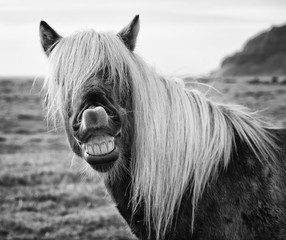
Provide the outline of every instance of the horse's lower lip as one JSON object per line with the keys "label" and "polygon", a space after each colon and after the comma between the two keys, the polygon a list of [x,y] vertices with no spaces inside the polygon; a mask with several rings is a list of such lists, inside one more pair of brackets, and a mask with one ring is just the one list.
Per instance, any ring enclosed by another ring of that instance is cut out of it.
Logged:
{"label": "horse's lower lip", "polygon": [[91,155],[85,152],[84,154],[84,158],[90,165],[94,165],[94,166],[98,165],[102,165],[109,164],[117,160],[119,156],[119,152],[116,146],[113,151],[107,154],[103,155]]}

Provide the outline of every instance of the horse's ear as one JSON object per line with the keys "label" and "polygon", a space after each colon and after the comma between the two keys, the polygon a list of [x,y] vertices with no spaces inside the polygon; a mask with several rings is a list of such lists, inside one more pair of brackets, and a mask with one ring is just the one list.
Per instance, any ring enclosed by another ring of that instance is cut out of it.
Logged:
{"label": "horse's ear", "polygon": [[135,49],[136,41],[139,31],[140,27],[139,20],[139,15],[136,15],[132,21],[124,28],[118,33],[118,35],[122,40],[128,49],[132,51]]}
{"label": "horse's ear", "polygon": [[39,33],[40,31],[40,39],[43,49],[48,57],[52,50],[58,42],[62,37],[53,29],[44,21],[41,21],[40,24]]}

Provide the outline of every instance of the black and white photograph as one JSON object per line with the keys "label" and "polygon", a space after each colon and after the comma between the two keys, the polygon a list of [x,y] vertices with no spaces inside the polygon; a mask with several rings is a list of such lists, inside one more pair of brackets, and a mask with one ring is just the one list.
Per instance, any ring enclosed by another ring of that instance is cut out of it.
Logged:
{"label": "black and white photograph", "polygon": [[0,240],[286,240],[286,0],[281,0],[104,0],[0,0]]}

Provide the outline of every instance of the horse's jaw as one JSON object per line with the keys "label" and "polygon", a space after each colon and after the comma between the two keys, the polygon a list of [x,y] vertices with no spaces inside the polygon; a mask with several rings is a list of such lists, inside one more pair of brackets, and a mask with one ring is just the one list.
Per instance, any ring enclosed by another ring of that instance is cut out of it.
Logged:
{"label": "horse's jaw", "polygon": [[88,142],[80,144],[82,151],[82,155],[83,157],[90,166],[95,170],[101,172],[106,172],[110,170],[114,165],[120,154],[116,143],[117,143],[117,138],[106,134],[104,135],[96,136],[90,139],[89,140]]}

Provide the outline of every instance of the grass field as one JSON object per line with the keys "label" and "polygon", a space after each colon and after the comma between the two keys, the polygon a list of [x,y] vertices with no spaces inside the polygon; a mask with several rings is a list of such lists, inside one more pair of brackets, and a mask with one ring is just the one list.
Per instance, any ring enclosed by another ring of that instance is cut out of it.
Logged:
{"label": "grass field", "polygon": [[116,240],[133,239],[128,229],[116,210],[102,185],[93,179],[82,176],[78,170],[71,167],[72,154],[68,147],[64,134],[48,131],[46,122],[44,118],[42,99],[40,95],[40,81],[33,86],[33,79],[1,79],[0,84],[0,109],[1,113],[0,132],[0,239],[56,239],[60,240],[69,239],[111,239]]}
{"label": "grass field", "polygon": [[[40,94],[41,80],[33,86],[33,79],[0,79],[0,86],[0,198],[0,239],[57,239],[61,240],[68,239],[112,239],[116,240],[135,239],[130,233],[124,221],[119,215],[101,183],[91,178],[83,177],[78,169],[71,167],[72,154],[68,147],[64,134],[46,130],[47,126],[44,116],[42,100]],[[266,110],[261,113],[269,118],[276,125],[286,127],[286,84],[278,82],[273,83],[269,82],[251,81],[247,79],[226,79],[209,83],[223,92],[221,97],[217,92],[217,98],[222,97],[225,102],[240,103],[248,106],[256,110]]]}

